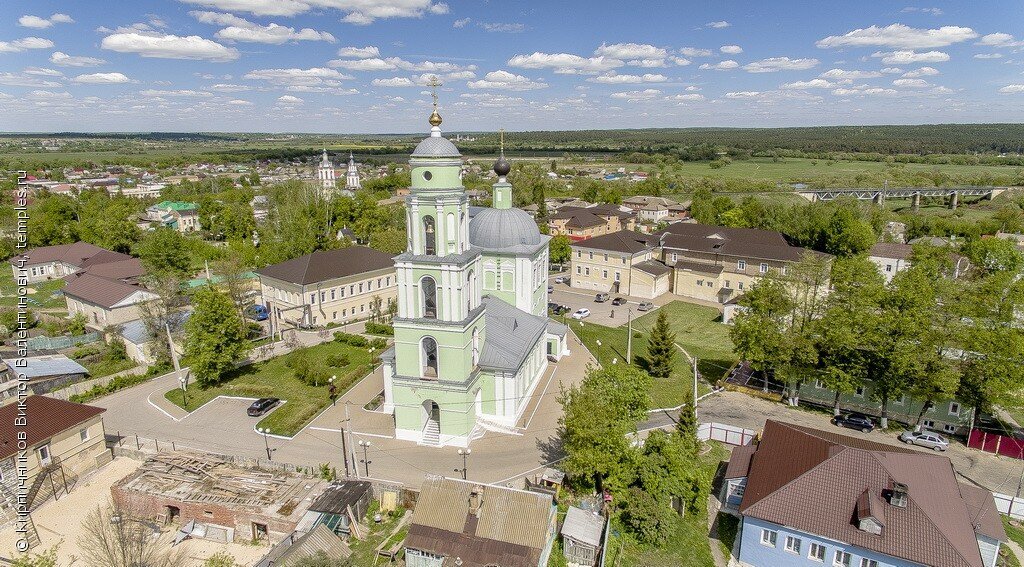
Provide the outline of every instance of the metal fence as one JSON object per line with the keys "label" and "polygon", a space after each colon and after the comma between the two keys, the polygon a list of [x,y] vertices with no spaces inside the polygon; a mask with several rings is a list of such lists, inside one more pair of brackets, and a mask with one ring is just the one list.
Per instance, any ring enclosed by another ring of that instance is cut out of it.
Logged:
{"label": "metal fence", "polygon": [[1006,515],[1017,520],[1024,520],[1024,498],[1022,498],[994,492],[993,495],[997,509],[1001,514]]}
{"label": "metal fence", "polygon": [[30,350],[58,350],[89,343],[97,342],[101,340],[101,334],[98,332],[92,332],[82,335],[72,336],[50,337],[42,335],[27,339],[27,348]]}
{"label": "metal fence", "polygon": [[698,438],[703,441],[712,440],[721,442],[732,445],[739,446],[751,444],[757,435],[756,431],[726,424],[711,422],[698,424],[697,434]]}

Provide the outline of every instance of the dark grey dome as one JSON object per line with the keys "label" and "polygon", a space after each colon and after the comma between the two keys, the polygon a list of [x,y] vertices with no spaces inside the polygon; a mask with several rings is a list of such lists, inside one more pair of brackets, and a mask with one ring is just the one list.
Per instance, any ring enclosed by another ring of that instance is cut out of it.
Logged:
{"label": "dark grey dome", "polygon": [[498,175],[503,177],[508,175],[511,170],[511,165],[505,158],[502,154],[495,163],[493,167],[494,172]]}
{"label": "dark grey dome", "polygon": [[461,155],[458,149],[452,142],[445,138],[440,136],[431,136],[422,140],[416,147],[411,156],[416,157],[430,158],[435,157],[460,157]]}
{"label": "dark grey dome", "polygon": [[536,223],[530,215],[522,210],[513,208],[503,209],[485,208],[476,213],[471,219],[469,229],[469,240],[471,245],[490,250],[505,249],[521,245],[530,246],[538,245],[543,242],[542,236]]}

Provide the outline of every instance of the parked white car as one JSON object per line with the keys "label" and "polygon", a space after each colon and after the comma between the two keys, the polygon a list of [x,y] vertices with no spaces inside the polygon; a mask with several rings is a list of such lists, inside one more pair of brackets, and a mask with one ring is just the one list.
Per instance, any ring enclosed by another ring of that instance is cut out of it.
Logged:
{"label": "parked white car", "polygon": [[590,316],[592,312],[586,308],[581,308],[574,312],[571,317],[578,320],[581,320]]}
{"label": "parked white car", "polygon": [[936,451],[946,451],[949,446],[949,441],[939,434],[927,431],[920,431],[920,432],[908,430],[902,433],[899,437],[900,441],[908,444],[912,444],[924,447],[930,448]]}

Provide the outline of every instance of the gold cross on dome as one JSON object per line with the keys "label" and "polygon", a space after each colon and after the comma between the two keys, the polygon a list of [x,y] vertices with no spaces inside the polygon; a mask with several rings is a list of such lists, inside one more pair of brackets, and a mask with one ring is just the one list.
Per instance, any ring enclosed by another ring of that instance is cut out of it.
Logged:
{"label": "gold cross on dome", "polygon": [[437,87],[443,86],[436,75],[432,75],[429,82],[427,83],[431,88],[431,94],[433,101],[433,105],[436,110],[437,106],[438,106]]}

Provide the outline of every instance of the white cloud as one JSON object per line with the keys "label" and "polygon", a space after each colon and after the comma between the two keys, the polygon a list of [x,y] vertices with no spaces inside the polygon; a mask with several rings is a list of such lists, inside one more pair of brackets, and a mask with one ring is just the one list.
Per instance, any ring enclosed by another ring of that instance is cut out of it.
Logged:
{"label": "white cloud", "polygon": [[54,43],[47,39],[35,37],[28,37],[11,41],[0,41],[0,53],[13,53],[20,52],[31,49],[44,49],[53,47]]}
{"label": "white cloud", "polygon": [[836,84],[821,78],[817,78],[806,81],[798,81],[784,84],[779,87],[783,89],[800,90],[816,88],[834,88]]}
{"label": "white cloud", "polygon": [[235,106],[251,106],[254,104],[249,101],[241,99],[235,99],[227,102],[227,104]]}
{"label": "white cloud", "polygon": [[906,7],[901,10],[902,13],[911,13],[915,12],[931,14],[931,15],[938,16],[942,15],[944,13],[942,9],[935,7]]}
{"label": "white cloud", "polygon": [[986,54],[975,54],[972,58],[979,59],[996,59],[1004,57],[999,53],[990,53]]}
{"label": "white cloud", "polygon": [[650,100],[661,97],[662,91],[655,89],[643,89],[645,90],[640,90],[620,92],[616,92],[609,95],[612,98],[625,100],[629,102],[634,102]]}
{"label": "white cloud", "polygon": [[136,32],[126,33],[115,33],[104,38],[100,44],[103,49],[124,53],[136,53],[143,57],[158,58],[204,60],[219,62],[231,61],[240,58],[237,50],[198,36],[156,35],[146,35]]}
{"label": "white cloud", "polygon": [[773,57],[749,63],[743,66],[744,70],[751,73],[761,73],[785,71],[796,70],[804,70],[812,68],[820,64],[819,60],[812,58],[805,58],[791,59],[788,57]]}
{"label": "white cloud", "polygon": [[60,71],[52,69],[36,67],[28,67],[23,71],[27,74],[40,76],[59,77],[64,77],[64,74]]}
{"label": "white cloud", "polygon": [[354,71],[388,71],[401,70],[417,72],[450,73],[477,69],[475,65],[464,66],[446,62],[433,62],[429,61],[417,62],[410,62],[397,57],[380,58],[376,57],[352,60],[338,59],[329,61],[328,65],[332,67],[338,67]]}
{"label": "white cloud", "polygon": [[882,68],[880,72],[886,74],[898,74],[903,72],[904,71],[900,68],[896,67],[884,67],[886,68]]}
{"label": "white cloud", "polygon": [[929,63],[944,62],[949,60],[950,56],[943,52],[937,51],[919,52],[901,50],[890,52],[874,52],[871,57],[880,57],[883,63],[893,65],[923,63]]}
{"label": "white cloud", "polygon": [[453,28],[460,29],[464,28],[467,25],[472,21],[469,17],[458,19],[453,22]]}
{"label": "white cloud", "polygon": [[680,49],[679,48],[679,53],[687,57],[706,57],[712,55],[712,51],[708,49],[689,47],[685,47]]}
{"label": "white cloud", "polygon": [[1019,47],[1024,46],[1024,41],[1016,40],[1013,35],[1000,32],[985,35],[975,44],[977,45],[997,47]]}
{"label": "white cloud", "polygon": [[896,86],[910,88],[925,88],[931,85],[926,80],[917,78],[901,78],[893,81],[893,85]]}
{"label": "white cloud", "polygon": [[718,63],[712,64],[705,63],[699,66],[699,69],[708,70],[728,70],[737,68],[739,65],[736,61],[732,60],[725,60]]}
{"label": "white cloud", "polygon": [[378,78],[371,81],[374,86],[389,87],[409,87],[418,86],[411,79],[404,77],[394,77],[392,78],[382,79]]}
{"label": "white cloud", "polygon": [[472,89],[487,89],[510,90],[514,91],[533,90],[547,88],[548,84],[532,80],[526,77],[502,70],[488,72],[483,79],[475,81],[468,82],[467,86]]}
{"label": "white cloud", "polygon": [[361,59],[379,57],[380,53],[378,47],[374,46],[359,47],[350,46],[346,47],[338,48],[337,55],[340,57],[353,58],[357,58]]}
{"label": "white cloud", "polygon": [[691,102],[704,100],[706,98],[700,94],[679,94],[666,97],[666,100],[685,102]]}
{"label": "white cloud", "polygon": [[315,86],[324,85],[333,87],[339,85],[340,81],[353,78],[334,69],[320,68],[301,69],[297,68],[278,68],[274,69],[263,69],[253,70],[243,76],[247,80],[263,80],[275,85],[298,86]]}
{"label": "white cloud", "polygon": [[107,73],[102,73],[82,74],[75,77],[73,81],[77,83],[98,84],[120,84],[134,82],[125,75],[119,72],[109,72]]}
{"label": "white cloud", "polygon": [[549,53],[535,52],[530,55],[516,55],[507,61],[509,66],[532,69],[552,68],[555,73],[567,74],[586,73],[596,73],[624,66],[624,61],[604,56],[585,58],[577,55],[565,53]]}
{"label": "white cloud", "polygon": [[170,90],[150,89],[139,91],[139,95],[150,97],[172,97],[195,98],[204,98],[213,96],[212,93],[187,89]]}
{"label": "white cloud", "polygon": [[1011,94],[1024,93],[1024,84],[1011,84],[1000,88],[999,91],[1000,93]]}
{"label": "white cloud", "polygon": [[719,48],[720,52],[727,54],[739,54],[744,52],[741,46],[735,45],[724,45]]}
{"label": "white cloud", "polygon": [[970,27],[946,26],[935,29],[927,29],[913,28],[903,24],[892,24],[885,27],[873,26],[857,29],[840,36],[829,36],[815,43],[820,48],[830,48],[876,46],[913,50],[927,48],[942,47],[976,38],[978,34]]}
{"label": "white cloud", "polygon": [[186,3],[231,12],[242,12],[262,16],[295,16],[315,9],[336,10],[346,14],[342,21],[358,25],[367,25],[378,19],[399,18],[420,18],[427,14],[445,14],[449,12],[449,5],[443,2],[434,3],[430,0],[179,0]]}
{"label": "white cloud", "polygon": [[495,23],[481,22],[477,24],[487,32],[500,33],[519,33],[525,31],[526,27],[523,23]]}
{"label": "white cloud", "polygon": [[902,76],[906,78],[912,78],[928,76],[932,76],[940,74],[938,70],[932,67],[925,66],[917,69],[906,72]]}
{"label": "white cloud", "polygon": [[890,96],[899,94],[899,91],[892,89],[876,87],[872,87],[860,86],[862,87],[842,88],[838,88],[832,91],[832,94],[839,96]]}
{"label": "white cloud", "polygon": [[[665,59],[637,59],[635,60],[630,60],[626,62],[626,66],[631,66],[645,68],[661,68],[667,66]],[[683,63],[677,63],[683,65],[689,64],[689,60],[682,59]],[[681,58],[674,58],[673,63],[680,59]]]}
{"label": "white cloud", "polygon": [[224,83],[219,83],[208,87],[208,90],[227,93],[250,91],[254,88],[247,85],[243,85]]}
{"label": "white cloud", "polygon": [[716,21],[705,24],[705,27],[717,29],[725,28],[731,26],[730,22],[722,20],[724,21]]}
{"label": "white cloud", "polygon": [[856,80],[881,77],[883,73],[875,71],[851,70],[845,70],[834,68],[820,74],[819,77],[827,79],[840,80]]}
{"label": "white cloud", "polygon": [[669,55],[666,49],[653,46],[649,44],[626,43],[607,44],[603,43],[595,50],[594,55],[599,56],[604,56],[613,59],[620,59],[624,60],[635,59],[642,60],[646,59],[651,60],[663,60]]}
{"label": "white cloud", "polygon": [[0,72],[0,85],[30,87],[43,87],[47,88],[56,87],[60,87],[61,83],[45,79],[29,74],[22,74],[6,72]]}
{"label": "white cloud", "polygon": [[189,11],[190,15],[202,23],[226,26],[215,34],[219,39],[241,42],[275,44],[281,44],[291,41],[318,41],[335,42],[334,36],[330,33],[317,31],[310,28],[304,28],[298,31],[294,28],[271,23],[264,26],[230,14],[205,11]]}
{"label": "white cloud", "polygon": [[670,56],[668,60],[679,66],[686,66],[691,64],[690,60],[683,57],[674,56]]}
{"label": "white cloud", "polygon": [[74,56],[58,51],[52,53],[49,59],[51,63],[62,66],[79,67],[90,67],[104,64],[106,61],[98,58],[83,56]]}
{"label": "white cloud", "polygon": [[73,23],[74,21],[70,16],[60,13],[54,13],[48,18],[44,18],[32,15],[23,15],[18,20],[18,26],[36,29],[45,29],[52,26],[56,23]]}
{"label": "white cloud", "polygon": [[727,92],[724,96],[730,99],[753,99],[761,97],[764,93],[757,91],[740,91],[736,92]]}
{"label": "white cloud", "polygon": [[668,77],[660,74],[645,74],[641,75],[619,74],[610,71],[609,73],[587,79],[590,82],[609,84],[653,83],[663,82],[668,81]]}
{"label": "white cloud", "polygon": [[283,95],[276,100],[281,104],[292,105],[301,104],[305,101],[303,99],[292,95]]}

